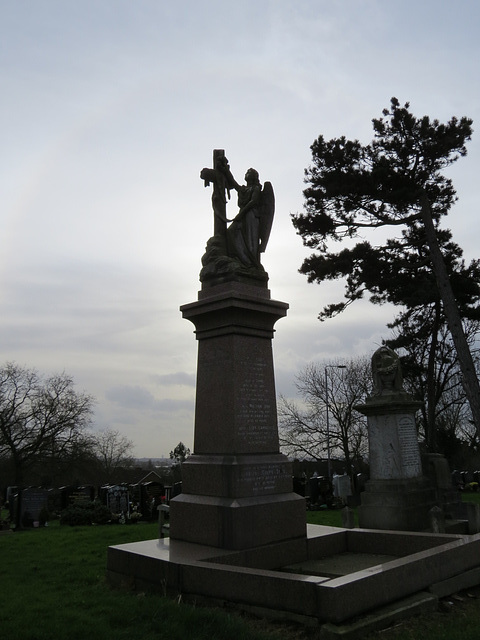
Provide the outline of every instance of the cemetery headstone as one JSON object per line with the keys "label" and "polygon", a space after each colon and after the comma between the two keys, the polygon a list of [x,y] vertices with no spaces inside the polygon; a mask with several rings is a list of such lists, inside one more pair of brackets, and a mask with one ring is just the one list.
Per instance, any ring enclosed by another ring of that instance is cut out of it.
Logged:
{"label": "cemetery headstone", "polygon": [[121,485],[115,485],[107,487],[107,506],[113,514],[123,514],[125,517],[129,512],[129,496],[128,487]]}
{"label": "cemetery headstone", "polygon": [[364,405],[358,405],[356,409],[367,416],[369,449],[370,478],[362,495],[359,510],[359,523],[361,527],[377,529],[422,530],[429,528],[429,511],[435,504],[435,492],[430,482],[423,475],[415,418],[415,414],[421,404],[404,391],[399,356],[389,348],[382,347],[373,354],[372,363],[373,390]]}
{"label": "cemetery headstone", "polygon": [[19,522],[22,527],[38,527],[40,523],[42,510],[46,510],[48,507],[48,490],[40,488],[28,488],[20,491],[19,510],[17,517],[17,522]]}
{"label": "cemetery headstone", "polygon": [[453,520],[463,518],[461,496],[457,486],[454,486],[453,477],[451,473],[448,462],[443,455],[435,453],[422,454],[422,465],[425,476],[429,478],[436,492],[436,502],[441,506],[446,518]]}
{"label": "cemetery headstone", "polygon": [[69,502],[71,505],[75,505],[88,503],[93,501],[95,497],[95,490],[93,486],[81,486],[79,487],[74,487],[69,495]]}
{"label": "cemetery headstone", "polygon": [[48,490],[48,512],[51,514],[59,514],[61,510],[61,493],[59,489],[52,488]]}
{"label": "cemetery headstone", "polygon": [[334,475],[333,482],[334,496],[339,499],[344,503],[346,503],[348,497],[352,494],[350,477],[347,475]]}

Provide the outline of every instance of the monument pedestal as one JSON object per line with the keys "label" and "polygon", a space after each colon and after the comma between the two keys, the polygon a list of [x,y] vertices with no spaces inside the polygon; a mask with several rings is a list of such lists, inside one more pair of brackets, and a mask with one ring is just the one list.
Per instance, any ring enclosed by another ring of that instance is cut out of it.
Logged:
{"label": "monument pedestal", "polygon": [[198,349],[194,452],[182,465],[182,493],[170,502],[170,535],[172,539],[220,548],[240,550],[306,536],[305,501],[293,492],[291,465],[279,449],[273,358],[271,344],[275,322],[286,315],[288,304],[272,300],[266,287],[231,281],[204,289],[200,292],[198,301],[181,307],[183,316],[195,324]]}
{"label": "monument pedestal", "polygon": [[366,484],[365,492],[361,493],[361,504],[359,508],[359,526],[365,528],[392,530],[419,531],[429,529],[429,511],[436,504],[435,491],[428,479],[423,476],[415,419],[415,413],[421,405],[403,392],[395,392],[384,396],[368,398],[366,404],[355,407],[368,418],[368,426],[370,461],[370,479]]}
{"label": "monument pedestal", "polygon": [[365,492],[361,494],[361,504],[359,508],[359,526],[363,528],[389,530],[420,531],[429,529],[429,511],[435,504],[435,493],[427,479],[423,478],[395,480],[372,480],[367,482]]}

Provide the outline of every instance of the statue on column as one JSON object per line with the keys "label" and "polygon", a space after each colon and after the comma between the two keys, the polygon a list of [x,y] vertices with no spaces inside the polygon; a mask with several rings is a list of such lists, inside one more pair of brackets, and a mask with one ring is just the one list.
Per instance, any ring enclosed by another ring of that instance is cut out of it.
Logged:
{"label": "statue on column", "polygon": [[412,401],[411,396],[403,389],[403,378],[400,359],[398,355],[391,349],[385,346],[383,346],[376,350],[372,357],[371,364],[372,369],[373,387],[371,395],[367,399],[367,403],[385,403],[403,401]]}
{"label": "statue on column", "polygon": [[[231,278],[235,276],[266,282],[268,277],[260,261],[260,255],[266,249],[273,221],[275,203],[273,189],[270,181],[261,186],[258,172],[251,167],[245,174],[246,185],[238,184],[232,174],[223,150],[214,150],[214,169],[203,168],[200,175],[206,186],[213,184],[212,204],[214,215],[214,235],[208,240],[205,254],[202,259],[203,267],[200,276],[201,281]],[[233,220],[227,219],[226,206],[232,188],[237,191],[239,211]]]}

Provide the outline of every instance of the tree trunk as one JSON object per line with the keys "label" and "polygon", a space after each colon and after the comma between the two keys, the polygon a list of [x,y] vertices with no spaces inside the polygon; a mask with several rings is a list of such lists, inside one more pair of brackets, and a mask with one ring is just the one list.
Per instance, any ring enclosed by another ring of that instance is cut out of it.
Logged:
{"label": "tree trunk", "polygon": [[422,201],[422,207],[421,212],[425,230],[426,238],[428,244],[434,272],[440,296],[442,301],[447,322],[455,347],[463,379],[463,385],[467,396],[476,430],[480,437],[480,387],[473,360],[463,328],[462,322],[441,250],[438,243],[435,227],[432,219],[430,202],[425,196]]}
{"label": "tree trunk", "polygon": [[438,334],[440,323],[441,306],[438,300],[435,304],[433,326],[431,336],[431,341],[428,358],[427,379],[427,401],[426,424],[425,434],[428,448],[431,453],[437,453],[437,443],[435,419],[436,415],[437,383],[435,361],[435,357],[438,345]]}

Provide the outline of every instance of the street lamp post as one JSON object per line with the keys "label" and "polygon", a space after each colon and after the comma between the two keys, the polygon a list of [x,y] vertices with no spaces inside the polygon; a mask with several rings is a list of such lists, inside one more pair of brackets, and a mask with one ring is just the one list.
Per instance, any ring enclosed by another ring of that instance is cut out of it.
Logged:
{"label": "street lamp post", "polygon": [[329,409],[328,386],[328,369],[331,368],[345,369],[347,365],[326,365],[324,369],[325,379],[325,394],[326,416],[327,438],[327,468],[328,478],[330,479],[332,475],[331,472],[331,462],[330,439],[329,416]]}

